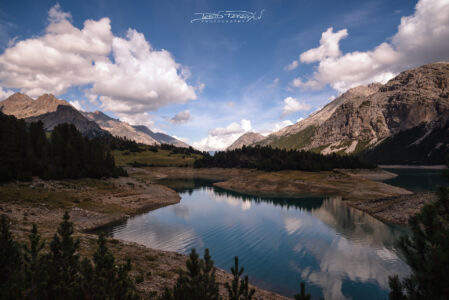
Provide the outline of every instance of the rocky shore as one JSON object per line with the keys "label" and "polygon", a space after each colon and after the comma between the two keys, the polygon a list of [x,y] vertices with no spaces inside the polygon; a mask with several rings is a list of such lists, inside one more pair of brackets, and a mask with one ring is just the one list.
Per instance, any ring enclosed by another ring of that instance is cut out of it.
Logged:
{"label": "rocky shore", "polygon": [[[0,185],[0,215],[4,215],[10,220],[14,236],[20,241],[26,242],[33,223],[37,224],[43,239],[49,242],[62,218],[65,211],[69,212],[75,228],[75,237],[80,239],[81,247],[81,256],[91,256],[97,247],[97,236],[90,231],[113,223],[123,221],[133,215],[180,202],[180,196],[173,190],[155,183],[138,170],[133,172],[141,176],[134,176],[132,170],[130,177],[96,180],[92,179],[43,181],[36,178],[31,182],[22,183],[18,182]],[[166,286],[173,286],[180,270],[185,268],[186,256],[178,253],[151,249],[135,243],[111,239],[109,243],[110,248],[119,262],[123,262],[126,258],[130,258],[133,266],[131,276],[135,278],[143,278],[142,282],[136,283],[138,291],[144,299],[156,299]],[[217,268],[217,280],[220,284],[220,293],[225,296],[224,282],[232,281],[232,274]],[[280,295],[255,287],[257,299],[288,299]]]}

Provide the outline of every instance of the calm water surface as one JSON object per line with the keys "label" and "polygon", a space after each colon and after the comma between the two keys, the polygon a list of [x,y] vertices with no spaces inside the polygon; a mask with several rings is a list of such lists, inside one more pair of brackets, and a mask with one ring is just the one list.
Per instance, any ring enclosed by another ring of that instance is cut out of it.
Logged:
{"label": "calm water surface", "polygon": [[400,176],[384,181],[389,184],[402,187],[412,191],[418,192],[427,191],[433,191],[442,186],[449,187],[449,182],[443,175],[443,170],[435,169],[422,169],[406,168],[402,169],[394,168],[386,168],[386,170],[394,173]]}
{"label": "calm water surface", "polygon": [[218,267],[228,270],[233,263],[233,257],[238,255],[251,282],[261,287],[290,297],[299,290],[299,281],[305,281],[309,292],[317,299],[323,296],[328,300],[337,299],[385,299],[388,292],[388,275],[395,274],[406,275],[409,269],[394,246],[395,240],[404,233],[404,229],[387,225],[359,211],[347,207],[338,198],[320,197],[278,198],[269,197],[259,198],[229,192],[213,187],[210,182],[194,180],[164,182],[178,191],[182,198],[181,203],[166,207],[134,217],[107,230],[116,238],[132,241],[154,248],[179,252],[187,254],[193,246],[202,253],[205,248],[210,248],[213,259]]}

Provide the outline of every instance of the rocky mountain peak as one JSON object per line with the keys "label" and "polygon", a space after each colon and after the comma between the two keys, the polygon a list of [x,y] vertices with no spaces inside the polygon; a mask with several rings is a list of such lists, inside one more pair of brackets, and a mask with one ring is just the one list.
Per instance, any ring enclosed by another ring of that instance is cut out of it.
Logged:
{"label": "rocky mountain peak", "polygon": [[30,97],[24,94],[20,93],[15,93],[0,103],[0,111],[1,111],[5,114],[10,115],[14,115],[17,113],[21,112],[25,107],[30,106],[33,102],[34,100]]}
{"label": "rocky mountain peak", "polygon": [[389,143],[406,154],[410,146],[394,139],[404,138],[404,132],[409,132],[407,136],[416,149],[420,145],[428,145],[415,151],[433,159],[437,162],[436,148],[440,154],[445,149],[449,148],[449,143],[442,141],[444,129],[449,125],[449,62],[440,62],[426,65],[402,72],[384,85],[376,83],[365,86],[360,86],[350,89],[328,104],[322,109],[300,122],[282,129],[259,142],[259,144],[282,148],[293,149],[309,150],[325,154],[334,152],[341,153],[358,153],[367,149],[376,148],[388,139],[394,141]]}
{"label": "rocky mountain peak", "polygon": [[247,132],[242,135],[227,148],[227,150],[232,150],[240,148],[244,146],[248,146],[256,143],[261,141],[262,140],[266,137],[258,133],[252,132]]}

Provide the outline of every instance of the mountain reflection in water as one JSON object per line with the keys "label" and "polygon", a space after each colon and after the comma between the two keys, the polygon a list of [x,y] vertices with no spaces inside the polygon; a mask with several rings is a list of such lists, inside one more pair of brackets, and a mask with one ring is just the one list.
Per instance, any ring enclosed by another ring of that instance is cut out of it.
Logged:
{"label": "mountain reflection in water", "polygon": [[404,229],[385,224],[364,213],[348,207],[338,197],[308,197],[296,198],[274,197],[254,197],[226,191],[213,187],[210,181],[192,180],[172,180],[160,182],[179,191],[182,199],[179,204],[166,207],[134,217],[120,224],[106,230],[116,238],[133,241],[153,248],[188,253],[193,246],[202,253],[204,248],[210,248],[213,259],[218,267],[228,270],[231,265],[234,256],[238,255],[251,282],[263,288],[289,296],[298,291],[300,281],[305,281],[314,298],[324,297],[328,300],[337,299],[379,299],[386,298],[388,291],[388,275],[395,274],[406,275],[409,268],[400,258],[394,244],[400,235],[405,233]]}

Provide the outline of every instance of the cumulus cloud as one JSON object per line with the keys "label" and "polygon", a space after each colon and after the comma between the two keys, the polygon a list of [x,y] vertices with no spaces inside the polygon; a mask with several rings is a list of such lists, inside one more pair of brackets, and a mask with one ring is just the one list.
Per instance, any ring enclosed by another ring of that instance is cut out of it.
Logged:
{"label": "cumulus cloud", "polygon": [[[49,24],[42,35],[19,41],[4,51],[0,56],[0,81],[4,88],[16,88],[34,98],[44,93],[63,94],[69,87],[78,86],[83,89],[88,99],[103,109],[130,118],[142,116],[142,112],[155,110],[168,104],[183,103],[196,98],[195,88],[186,82],[190,74],[188,69],[177,63],[168,51],[153,49],[142,33],[129,29],[125,37],[115,36],[112,32],[109,17],[98,20],[85,20],[82,30],[72,25],[70,13],[63,12],[57,3],[49,11],[48,18]],[[205,86],[201,85],[197,88],[201,90]]]}
{"label": "cumulus cloud", "polygon": [[260,132],[261,135],[267,136],[270,134],[280,130],[288,126],[293,125],[293,122],[287,119],[279,122],[272,122],[267,124]]}
{"label": "cumulus cloud", "polygon": [[285,67],[285,70],[290,71],[295,69],[299,66],[299,62],[296,60],[293,61],[288,65]]}
{"label": "cumulus cloud", "polygon": [[183,124],[187,122],[191,119],[190,111],[189,110],[185,110],[178,113],[173,117],[170,120],[171,123],[176,124]]}
{"label": "cumulus cloud", "polygon": [[76,100],[72,101],[69,101],[70,106],[71,105],[75,108],[80,111],[84,111],[84,110],[80,101]]}
{"label": "cumulus cloud", "polygon": [[244,133],[252,130],[251,122],[243,118],[240,123],[234,122],[225,127],[221,128],[217,128],[210,130],[207,137],[199,141],[193,143],[193,147],[202,150],[224,150],[230,145]]}
{"label": "cumulus cloud", "polygon": [[303,102],[301,102],[296,99],[292,97],[288,97],[284,99],[284,105],[283,109],[282,116],[284,116],[295,113],[295,112],[308,110],[312,107],[310,105]]}
{"label": "cumulus cloud", "polygon": [[[128,123],[132,125],[144,125],[149,128],[155,131],[156,131],[156,127],[155,129],[154,127],[154,123],[150,118],[149,114],[147,112],[143,112],[143,113],[132,114],[132,115],[120,113],[116,113],[117,117],[122,121]],[[159,130],[157,130],[157,131],[161,131]]]}
{"label": "cumulus cloud", "polygon": [[328,85],[341,92],[358,85],[374,82],[380,82],[384,83],[401,71],[424,64],[437,61],[449,60],[449,4],[448,0],[420,0],[416,5],[414,15],[403,17],[397,31],[390,42],[385,42],[368,51],[356,51],[342,54],[339,48],[339,42],[348,35],[346,29],[333,33],[332,27],[323,33],[319,47],[306,51],[300,55],[301,62],[306,63],[319,62],[317,69],[311,77],[306,79],[296,78],[290,84],[295,87],[318,89]]}
{"label": "cumulus cloud", "polygon": [[345,38],[349,35],[346,29],[343,29],[335,33],[333,32],[333,28],[331,27],[326,30],[328,31],[323,32],[320,41],[320,46],[316,48],[310,49],[300,55],[300,61],[302,62],[309,63],[322,60],[328,58],[336,57],[341,56],[341,52],[339,48],[339,44],[340,40]]}

